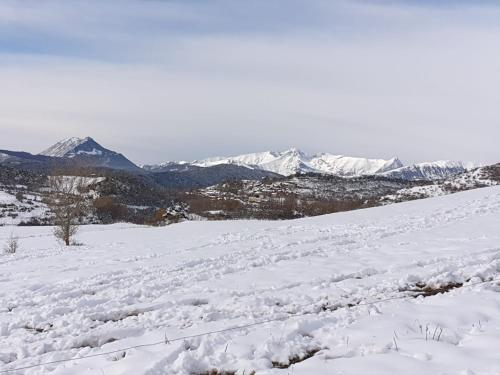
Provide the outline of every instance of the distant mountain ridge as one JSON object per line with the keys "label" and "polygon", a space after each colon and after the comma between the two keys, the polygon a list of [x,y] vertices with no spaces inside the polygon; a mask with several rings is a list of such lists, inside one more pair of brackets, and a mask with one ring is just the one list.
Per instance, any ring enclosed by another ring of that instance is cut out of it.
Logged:
{"label": "distant mountain ridge", "polygon": [[396,157],[385,159],[354,157],[324,153],[309,155],[296,148],[292,148],[282,152],[269,151],[225,157],[215,157],[189,162],[184,161],[170,162],[154,165],[137,166],[123,155],[102,146],[90,137],[80,138],[73,137],[58,142],[40,153],[35,155],[23,152],[0,150],[0,164],[20,168],[35,170],[59,167],[83,166],[112,169],[147,175],[152,174],[166,186],[177,186],[182,183],[195,187],[203,186],[212,181],[219,182],[224,179],[260,179],[265,177],[286,176],[308,173],[324,174],[350,178],[371,175],[379,175],[389,178],[415,181],[420,180],[441,180],[472,169],[470,164],[453,161],[440,161],[414,164],[406,166]]}
{"label": "distant mountain ridge", "polygon": [[215,157],[189,162],[169,162],[157,165],[146,165],[142,168],[151,171],[160,171],[190,166],[207,167],[224,164],[244,166],[248,168],[264,170],[285,176],[307,173],[329,174],[342,177],[357,177],[365,175],[379,175],[391,178],[410,180],[437,180],[465,172],[470,168],[461,162],[453,161],[440,161],[414,164],[406,166],[396,157],[389,159],[374,159],[322,153],[311,156],[297,149],[293,148],[282,152],[269,151],[225,157]]}
{"label": "distant mountain ridge", "polygon": [[[223,164],[234,164],[254,169],[260,169],[286,176],[301,173],[321,173],[332,174],[345,177],[350,177],[371,174],[375,174],[398,168],[404,166],[398,158],[393,158],[388,160],[380,159],[373,159],[354,157],[324,153],[310,156],[303,152],[292,147],[291,149],[281,152],[268,151],[264,152],[239,155],[228,157],[217,157],[200,160],[196,160],[192,162],[180,162],[176,164],[187,164],[202,167],[208,167]],[[142,167],[148,170],[157,170],[172,164],[172,161],[158,165],[146,165]]]}
{"label": "distant mountain ridge", "polygon": [[380,159],[373,159],[354,157],[324,153],[310,156],[302,151],[295,148],[290,149],[282,152],[267,152],[252,154],[247,154],[224,158],[212,158],[193,162],[194,165],[202,166],[206,166],[218,164],[229,164],[233,163],[266,170],[286,176],[298,173],[324,173],[347,177],[369,174],[374,174],[404,166],[397,157],[388,160]]}

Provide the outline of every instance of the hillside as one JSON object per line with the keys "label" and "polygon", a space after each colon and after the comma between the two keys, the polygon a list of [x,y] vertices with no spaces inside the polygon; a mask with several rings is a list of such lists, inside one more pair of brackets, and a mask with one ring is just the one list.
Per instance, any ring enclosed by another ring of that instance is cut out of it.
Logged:
{"label": "hillside", "polygon": [[416,199],[422,199],[455,193],[461,191],[499,185],[500,183],[500,162],[494,165],[477,168],[469,171],[427,184],[404,188],[386,196],[382,197],[381,201],[387,203],[401,202]]}
{"label": "hillside", "polygon": [[201,216],[220,219],[237,218],[288,219],[309,216],[314,216],[336,212],[371,207],[379,204],[380,198],[397,192],[401,190],[419,186],[425,186],[429,183],[396,179],[377,176],[367,176],[346,178],[330,175],[309,173],[277,178],[269,178],[253,181],[240,181],[228,182],[192,191],[186,194],[184,199],[190,204],[191,211]]}
{"label": "hillside", "polygon": [[[77,240],[82,244],[62,251],[52,238],[52,227],[17,227],[15,233],[21,240],[18,254],[1,256],[0,268],[2,278],[0,320],[0,371],[55,361],[63,361],[27,370],[26,374],[51,373],[60,375],[107,374],[223,374],[290,375],[330,375],[336,371],[346,374],[498,374],[500,282],[499,257],[500,187],[490,187],[437,198],[293,221],[270,222],[262,221],[191,222],[160,228],[121,225],[84,227]],[[0,240],[8,238],[12,228],[0,227]]]}
{"label": "hillside", "polygon": [[442,180],[452,176],[458,175],[467,171],[467,169],[462,162],[446,161],[435,161],[437,162],[419,163],[408,166],[404,166],[381,173],[382,176],[393,178],[408,180]]}

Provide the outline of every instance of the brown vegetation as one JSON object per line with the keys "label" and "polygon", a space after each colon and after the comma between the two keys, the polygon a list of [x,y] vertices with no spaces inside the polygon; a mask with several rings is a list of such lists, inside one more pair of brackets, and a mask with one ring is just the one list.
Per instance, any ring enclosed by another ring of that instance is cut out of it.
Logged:
{"label": "brown vegetation", "polygon": [[106,196],[102,197],[99,197],[93,200],[92,205],[95,212],[100,222],[105,223],[111,223],[121,221],[125,221],[128,216],[128,210],[126,206],[118,202],[116,198],[111,196]]}
{"label": "brown vegetation", "polygon": [[258,219],[279,220],[321,215],[369,207],[376,204],[368,200],[354,199],[330,199],[322,197],[307,197],[307,199],[301,198],[295,194],[289,193],[283,193],[271,195],[261,194],[257,196],[240,196],[239,199],[224,197],[213,197],[200,194],[192,193],[183,198],[189,203],[191,212],[196,214],[214,219],[238,219],[251,218]]}
{"label": "brown vegetation", "polygon": [[415,288],[409,290],[415,293],[414,296],[415,297],[421,296],[426,297],[432,296],[443,293],[446,293],[452,290],[463,286],[463,283],[449,282],[450,283],[439,285],[430,285],[422,283],[417,283]]}
{"label": "brown vegetation", "polygon": [[311,358],[318,353],[321,349],[317,348],[307,351],[305,354],[301,356],[297,355],[290,358],[289,358],[287,363],[283,363],[278,361],[272,361],[273,368],[286,369],[295,364],[298,363],[302,362],[310,358]]}
{"label": "brown vegetation", "polygon": [[163,208],[158,208],[149,219],[148,222],[149,225],[158,226],[159,226],[165,223],[166,210]]}

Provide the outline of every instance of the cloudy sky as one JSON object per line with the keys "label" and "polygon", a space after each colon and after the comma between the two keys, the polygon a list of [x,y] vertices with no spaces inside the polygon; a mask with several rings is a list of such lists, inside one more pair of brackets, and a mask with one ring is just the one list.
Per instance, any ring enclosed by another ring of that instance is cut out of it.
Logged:
{"label": "cloudy sky", "polygon": [[405,162],[451,159],[500,162],[500,8],[496,1],[256,0],[164,0],[1,0],[0,8],[0,148],[38,152],[60,139],[72,136],[91,136],[106,147],[122,152],[138,164],[297,147],[311,153],[320,152],[384,158],[398,156]]}

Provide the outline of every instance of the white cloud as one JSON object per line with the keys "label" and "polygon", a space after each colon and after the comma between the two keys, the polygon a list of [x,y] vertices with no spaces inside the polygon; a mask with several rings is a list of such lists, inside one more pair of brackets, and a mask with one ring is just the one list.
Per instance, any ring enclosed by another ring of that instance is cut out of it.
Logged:
{"label": "white cloud", "polygon": [[[312,152],[321,151],[379,157],[399,156],[409,161],[451,158],[491,162],[498,161],[496,140],[500,134],[495,91],[500,82],[498,45],[500,41],[500,29],[489,24],[491,15],[500,13],[495,7],[441,8],[337,2],[339,8],[329,9],[331,2],[317,2],[307,15],[310,25],[302,23],[294,27],[287,20],[279,19],[277,10],[266,16],[262,26],[248,24],[240,30],[234,20],[226,25],[214,26],[218,10],[229,3],[220,2],[204,17],[194,2],[162,9],[152,1],[143,10],[133,2],[125,2],[129,7],[120,8],[111,22],[105,23],[99,11],[110,17],[114,7],[72,10],[76,25],[68,21],[58,26],[51,26],[65,11],[49,16],[40,6],[24,17],[0,12],[0,25],[15,22],[42,28],[52,35],[67,34],[84,44],[89,56],[73,56],[73,51],[65,52],[64,46],[52,56],[5,51],[0,61],[0,127],[5,135],[1,147],[38,150],[61,137],[90,134],[107,146],[120,150],[139,163],[173,159],[191,159],[218,154],[227,154],[298,146]],[[142,26],[138,31],[123,26],[137,10],[144,21],[153,16],[153,25]],[[253,16],[264,11],[260,2],[260,8],[251,10]],[[87,35],[85,29],[89,25],[95,26]],[[272,29],[273,18],[279,27]],[[339,25],[328,23],[329,17]],[[164,18],[166,25],[156,24]],[[285,15],[295,14],[292,8]]]}

